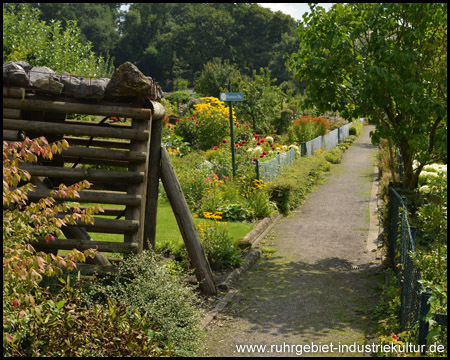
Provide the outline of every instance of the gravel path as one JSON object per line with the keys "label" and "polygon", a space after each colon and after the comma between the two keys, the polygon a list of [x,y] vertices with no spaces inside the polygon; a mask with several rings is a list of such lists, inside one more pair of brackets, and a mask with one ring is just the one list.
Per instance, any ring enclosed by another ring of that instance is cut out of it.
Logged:
{"label": "gravel path", "polygon": [[[377,303],[380,278],[377,272],[379,262],[367,241],[369,228],[369,208],[374,170],[376,148],[370,142],[369,133],[373,126],[365,126],[364,132],[344,155],[342,164],[335,166],[325,184],[321,185],[307,197],[306,201],[289,216],[282,219],[265,238],[260,245],[276,250],[271,256],[263,256],[236,285],[238,292],[221,314],[209,325],[204,356],[298,356],[301,350],[304,356],[370,356],[370,351],[354,353],[340,345],[371,345],[373,341],[371,330],[370,311]],[[240,353],[235,345],[266,345],[265,351],[257,352],[247,350]],[[322,345],[321,352],[307,353],[307,345]]]}

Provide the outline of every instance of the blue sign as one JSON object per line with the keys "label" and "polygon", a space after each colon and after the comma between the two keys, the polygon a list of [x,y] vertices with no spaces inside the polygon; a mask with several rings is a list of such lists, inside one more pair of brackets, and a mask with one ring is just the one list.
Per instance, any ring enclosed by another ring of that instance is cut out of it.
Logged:
{"label": "blue sign", "polygon": [[227,92],[225,93],[220,93],[219,99],[222,101],[244,101],[244,94],[240,92]]}

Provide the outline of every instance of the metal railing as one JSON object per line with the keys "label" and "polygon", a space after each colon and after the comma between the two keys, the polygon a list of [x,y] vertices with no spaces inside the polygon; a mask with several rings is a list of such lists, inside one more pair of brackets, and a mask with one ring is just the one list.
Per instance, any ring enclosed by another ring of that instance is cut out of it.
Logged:
{"label": "metal railing", "polygon": [[[388,236],[388,260],[389,264],[396,274],[398,279],[398,286],[401,291],[400,297],[401,301],[400,312],[399,316],[400,320],[400,326],[402,331],[412,329],[417,323],[419,324],[417,341],[419,345],[424,345],[424,349],[423,355],[426,351],[427,342],[426,338],[429,331],[429,323],[423,320],[430,310],[429,300],[431,293],[427,292],[419,281],[421,277],[419,269],[415,267],[411,255],[415,250],[416,227],[411,227],[408,220],[406,204],[406,198],[400,196],[391,183],[389,185],[389,218],[387,226]],[[436,321],[442,324],[447,322],[447,315],[437,314],[433,314]]]}

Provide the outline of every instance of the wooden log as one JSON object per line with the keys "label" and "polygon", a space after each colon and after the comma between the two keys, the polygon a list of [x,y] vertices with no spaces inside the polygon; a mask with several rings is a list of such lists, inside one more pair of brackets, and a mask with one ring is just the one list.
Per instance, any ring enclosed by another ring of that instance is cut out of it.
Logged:
{"label": "wooden log", "polygon": [[159,190],[160,169],[161,155],[161,147],[163,127],[163,119],[152,121],[151,138],[150,150],[148,166],[147,197],[145,212],[144,233],[144,249],[148,249],[150,246],[154,249],[155,248],[156,234],[156,225]]}
{"label": "wooden log", "polygon": [[15,109],[3,108],[3,118],[21,119],[21,110]]}
{"label": "wooden log", "polygon": [[[104,210],[105,211],[100,213],[97,215],[108,216],[116,216],[114,217],[121,216],[124,212],[125,208],[106,208],[105,206]],[[84,210],[90,207],[87,206],[80,206],[78,207],[82,210]]]}
{"label": "wooden log", "polygon": [[152,120],[154,121],[163,120],[165,115],[165,110],[164,106],[160,103],[152,100],[150,100],[150,104],[152,111]]}
{"label": "wooden log", "polygon": [[19,131],[17,130],[7,130],[3,129],[3,140],[14,141],[19,141]]}
{"label": "wooden log", "polygon": [[116,242],[106,241],[92,241],[81,239],[65,239],[55,238],[54,241],[50,241],[47,243],[43,237],[37,237],[38,241],[36,243],[40,248],[47,249],[69,250],[76,249],[82,251],[89,249],[96,249],[101,252],[105,252],[136,253],[138,248],[137,244],[131,243]]}
{"label": "wooden log", "polygon": [[113,160],[134,162],[141,163],[146,161],[146,152],[127,151],[104,149],[92,148],[74,147],[70,147],[61,151],[61,156],[76,157],[80,157],[92,159]]}
{"label": "wooden log", "polygon": [[[143,200],[139,207],[127,207],[125,214],[125,218],[131,220],[139,220],[139,223],[142,224],[137,232],[133,234],[125,234],[124,239],[125,242],[132,242],[140,244],[139,245],[138,253],[143,250],[144,235],[145,211],[148,175],[148,155],[144,163],[131,163],[129,169],[131,171],[140,172],[144,172],[144,180],[139,184],[134,184],[128,185],[127,192],[128,194],[132,195],[136,194],[141,196]],[[130,145],[130,151],[143,152],[149,155],[151,139],[150,135],[147,141],[132,141]],[[152,120],[150,117],[149,121],[137,121],[133,117],[132,122],[132,128],[138,131],[144,131],[151,132],[151,126]]]}
{"label": "wooden log", "polygon": [[151,117],[151,109],[120,106],[116,106],[97,104],[89,104],[73,101],[52,101],[28,99],[3,98],[3,107],[17,109],[35,111],[43,111],[76,114],[81,114],[105,116],[125,117],[148,121]]}
{"label": "wooden log", "polygon": [[144,172],[118,171],[114,171],[90,169],[85,169],[59,168],[51,166],[46,166],[32,165],[27,163],[23,163],[18,167],[29,172],[31,176],[43,176],[53,178],[58,178],[76,180],[80,181],[85,179],[89,181],[98,181],[113,182],[132,184],[140,184],[144,179]]}
{"label": "wooden log", "polygon": [[170,160],[167,150],[162,145],[161,150],[161,178],[183,238],[200,287],[205,294],[212,295],[217,294],[217,287],[213,275],[198,234],[189,208],[184,197],[183,193]]}
{"label": "wooden log", "polygon": [[[92,239],[84,228],[80,227],[71,227],[63,226],[61,229],[66,237],[74,237],[88,241],[92,241]],[[87,262],[96,264],[104,266],[112,265],[103,253],[97,252],[94,259],[88,259]],[[33,178],[32,183],[41,187],[49,191],[48,186],[39,178]],[[57,255],[57,250],[56,253]]]}
{"label": "wooden log", "polygon": [[147,140],[149,136],[149,132],[142,131],[138,131],[134,129],[124,129],[101,127],[95,127],[84,125],[75,125],[59,124],[40,121],[36,121],[12,119],[3,119],[3,128],[11,130],[21,130],[39,132],[43,134],[72,135],[83,136],[106,137],[137,140]]}
{"label": "wooden log", "polygon": [[77,157],[67,157],[59,155],[52,158],[52,163],[58,164],[65,163],[71,164],[75,163],[82,164],[101,165],[102,167],[109,166],[119,167],[124,168],[128,168],[131,162],[123,161],[112,160],[92,159],[88,159]]}
{"label": "wooden log", "polygon": [[69,144],[69,146],[80,146],[101,147],[105,147],[111,149],[130,149],[130,142],[119,141],[111,140],[99,140],[95,139],[91,140],[87,138],[74,137],[68,136],[63,137]]}
{"label": "wooden log", "polygon": [[[66,196],[64,197],[56,196],[53,198],[68,201],[91,203],[98,203],[111,204],[131,206],[139,206],[142,198],[138,195],[130,195],[122,193],[111,192],[97,191],[81,191],[78,198],[72,199]],[[36,189],[35,191],[27,193],[28,198],[33,201],[36,201],[42,198],[50,197],[50,190]]]}
{"label": "wooden log", "polygon": [[24,88],[10,87],[3,87],[3,97],[13,98],[20,99],[24,99],[26,95],[25,89]]}
{"label": "wooden log", "polygon": [[[94,217],[94,224],[86,223],[78,220],[76,226],[80,226],[86,228],[89,232],[102,233],[122,234],[127,233],[134,233],[138,231],[139,225],[139,220],[124,220]],[[54,216],[57,218],[62,218],[65,216],[61,214],[58,214]],[[67,227],[75,227],[72,225],[67,225]]]}

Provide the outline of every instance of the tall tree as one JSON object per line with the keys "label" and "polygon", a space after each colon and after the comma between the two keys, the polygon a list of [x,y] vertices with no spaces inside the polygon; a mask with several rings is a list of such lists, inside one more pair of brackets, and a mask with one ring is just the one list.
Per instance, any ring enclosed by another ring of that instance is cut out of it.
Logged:
{"label": "tall tree", "polygon": [[[335,4],[327,13],[323,8],[312,5],[310,14],[304,16],[298,31],[300,42],[299,50],[291,56],[290,66],[296,73],[297,78],[306,82],[306,95],[310,104],[314,104],[321,110],[338,110],[342,104],[347,103],[343,115],[347,117],[367,116],[380,120],[371,138],[375,144],[382,138],[391,138],[401,152],[405,171],[403,185],[412,189],[417,185],[419,173],[426,164],[438,161],[447,161],[447,3],[351,3],[346,4]],[[413,169],[413,159],[421,164]]]}
{"label": "tall tree", "polygon": [[121,3],[59,3],[53,2],[51,3],[37,3],[33,5],[37,7],[41,10],[40,19],[48,23],[53,20],[58,20],[62,22],[64,28],[69,20],[76,21],[83,35],[82,42],[91,41],[93,51],[98,55],[106,56],[112,52],[119,39],[118,25],[119,21]]}

